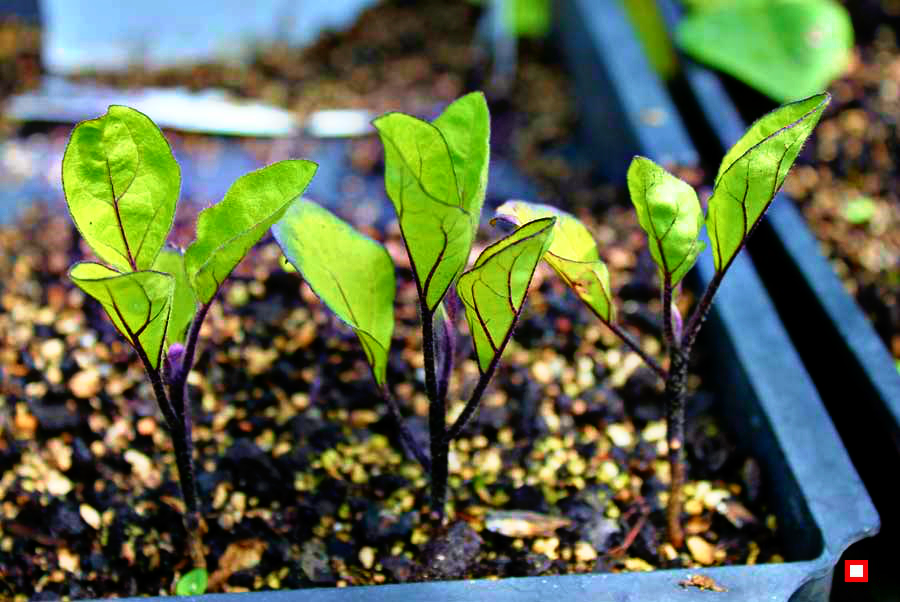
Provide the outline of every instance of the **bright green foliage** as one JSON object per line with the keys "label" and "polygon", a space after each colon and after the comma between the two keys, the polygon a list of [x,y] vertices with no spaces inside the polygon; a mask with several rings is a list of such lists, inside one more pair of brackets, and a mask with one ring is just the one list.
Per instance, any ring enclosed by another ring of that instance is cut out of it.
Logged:
{"label": "bright green foliage", "polygon": [[647,158],[639,157],[634,158],[628,170],[627,181],[631,199],[635,207],[640,225],[648,235],[650,252],[659,269],[664,282],[668,277],[671,288],[677,285],[694,264],[705,245],[698,237],[703,225],[703,214],[695,191],[689,184],[670,174],[663,168]]}
{"label": "bright green foliage", "polygon": [[96,119],[82,122],[74,129],[63,157],[62,176],[67,203],[74,223],[97,256],[112,266],[125,271],[150,269],[171,228],[180,187],[180,171],[166,140],[154,123],[142,113],[124,106],[111,106],[106,114]]}
{"label": "bright green foliage", "polygon": [[741,80],[780,102],[807,96],[825,88],[847,68],[853,43],[852,23],[846,9],[834,0],[733,0],[729,2],[716,2],[683,18],[676,31],[676,42],[686,52],[698,60],[711,65]]}
{"label": "bright green foliage", "polygon": [[153,269],[173,276],[175,280],[172,308],[166,340],[168,345],[174,342],[184,343],[187,329],[191,323],[197,310],[197,301],[193,290],[188,280],[184,264],[183,251],[176,248],[167,246],[162,249],[156,259]]}
{"label": "bright green foliage", "polygon": [[136,349],[143,349],[153,367],[158,368],[169,318],[175,284],[175,280],[171,275],[153,271],[143,271],[122,273],[101,264],[90,262],[75,263],[68,275],[77,286],[101,303],[115,326]]}
{"label": "bright green foliage", "polygon": [[821,94],[777,108],[757,121],[724,157],[715,181],[713,194],[709,201],[706,221],[717,271],[724,271],[741,248],[747,236],[761,217],[782,185],[789,170],[805,142],[818,122],[830,99],[829,94]]}
{"label": "bright green foliage", "polygon": [[615,319],[615,307],[612,301],[608,268],[600,258],[596,244],[588,229],[576,218],[570,214],[548,205],[518,201],[508,201],[497,209],[494,220],[507,221],[518,226],[540,218],[551,217],[557,218],[551,245],[545,253],[544,258],[560,277],[601,320],[611,324]]}
{"label": "bright green foliage", "polygon": [[185,253],[185,268],[199,301],[209,304],[222,283],[247,252],[283,215],[291,203],[301,195],[316,171],[316,164],[305,160],[286,160],[268,166],[242,176],[232,184],[222,201],[200,212],[197,223],[197,237]]}
{"label": "bright green foliage", "polygon": [[198,568],[190,571],[182,576],[178,581],[176,585],[176,595],[181,596],[197,596],[205,593],[208,583],[208,575],[205,569]]}
{"label": "bright green foliage", "polygon": [[511,333],[512,327],[523,305],[527,291],[537,264],[544,255],[553,239],[553,227],[556,221],[556,217],[548,217],[527,223],[506,237],[486,248],[479,257],[472,268],[460,277],[457,287],[457,292],[465,307],[466,316],[475,345],[479,366],[482,372],[487,372],[491,363],[501,354]]}
{"label": "bright green foliage", "polygon": [[314,291],[338,317],[349,325],[357,334],[373,370],[374,377],[379,384],[385,384],[387,359],[394,325],[393,305],[395,294],[395,271],[390,255],[381,244],[361,234],[325,209],[310,201],[298,200],[288,210],[281,221],[274,226],[273,233],[288,260],[300,273]]}
{"label": "bright green foliage", "polygon": [[489,151],[489,113],[483,94],[477,92],[466,95],[453,103],[432,124],[401,113],[389,113],[373,121],[385,148],[385,188],[394,205],[418,284],[430,311],[434,311],[451,285],[466,266],[479,222],[486,188]]}
{"label": "bright green foliage", "polygon": [[180,185],[180,171],[164,135],[148,117],[128,107],[111,106],[105,116],[79,124],[73,131],[63,159],[63,185],[69,211],[81,234],[99,257],[110,266],[93,263],[78,264],[69,271],[74,283],[101,302],[117,328],[157,369],[164,344],[184,341],[186,331],[196,312],[198,300],[209,304],[220,284],[249,249],[284,212],[289,204],[302,193],[317,168],[313,163],[298,160],[280,162],[237,179],[221,203],[200,213],[198,220],[198,237],[184,255],[178,250],[163,247],[173,221]]}
{"label": "bright green foliage", "polygon": [[860,196],[849,200],[844,206],[842,212],[845,219],[852,224],[857,225],[862,225],[868,223],[874,216],[876,207],[872,199],[864,196]]}

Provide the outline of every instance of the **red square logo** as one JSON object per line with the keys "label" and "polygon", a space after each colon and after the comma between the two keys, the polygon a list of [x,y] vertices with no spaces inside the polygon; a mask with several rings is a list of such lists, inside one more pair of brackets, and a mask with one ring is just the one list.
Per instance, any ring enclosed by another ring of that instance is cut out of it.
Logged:
{"label": "red square logo", "polygon": [[844,575],[845,582],[868,582],[868,560],[845,560]]}

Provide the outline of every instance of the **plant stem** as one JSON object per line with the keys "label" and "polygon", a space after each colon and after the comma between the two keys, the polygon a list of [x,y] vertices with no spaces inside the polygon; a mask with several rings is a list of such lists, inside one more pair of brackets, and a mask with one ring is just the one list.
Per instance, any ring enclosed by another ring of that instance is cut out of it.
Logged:
{"label": "plant stem", "polygon": [[201,523],[197,507],[197,493],[194,480],[193,461],[191,451],[190,421],[179,420],[179,413],[184,414],[183,400],[181,413],[171,399],[171,382],[168,395],[158,367],[154,366],[136,334],[129,326],[114,300],[113,308],[125,329],[127,335],[144,366],[150,380],[159,405],[166,421],[176,454],[176,463],[182,495],[186,508],[185,525],[188,538],[188,546],[196,568],[206,568],[205,556],[202,543]]}
{"label": "plant stem", "polygon": [[[666,513],[668,538],[671,544],[680,549],[684,543],[684,535],[681,524],[681,516],[683,504],[683,488],[686,478],[684,442],[686,385],[689,357],[697,335],[712,306],[712,301],[724,275],[724,270],[717,272],[708,285],[684,330],[681,341],[673,341],[669,349],[670,361],[669,372],[665,388],[666,421],[670,478],[669,499]],[[671,311],[665,318],[667,326],[671,327]],[[664,297],[664,310],[671,307]]]}
{"label": "plant stem", "polygon": [[667,272],[665,279],[662,295],[663,313],[663,333],[666,344],[669,349],[673,348],[677,344],[673,330],[672,319],[672,292],[671,277]]}
{"label": "plant stem", "polygon": [[666,422],[670,478],[669,497],[666,514],[667,520],[667,533],[670,543],[677,548],[682,548],[684,541],[684,536],[681,524],[681,515],[683,503],[683,488],[686,476],[684,446],[685,402],[688,361],[680,346],[672,346],[670,350],[670,369],[665,387]]}
{"label": "plant stem", "polygon": [[482,373],[470,397],[463,410],[447,432],[444,437],[447,444],[459,435],[473,415],[478,406],[483,395],[493,375],[502,355],[502,350],[493,357],[486,371]]}
{"label": "plant stem", "polygon": [[629,334],[616,324],[611,322],[607,322],[601,318],[601,321],[630,348],[641,357],[642,360],[663,380],[667,379],[667,373],[658,362],[643,350],[638,342],[633,339]]}
{"label": "plant stem", "polygon": [[[163,412],[174,447],[179,483],[186,509],[184,521],[188,539],[188,548],[195,568],[206,568],[206,564],[202,541],[201,518],[198,509],[198,497],[195,480],[192,453],[192,440],[190,424],[190,412],[183,409],[180,413],[175,409],[177,404],[184,404],[184,396],[171,398],[173,390],[170,385],[168,396],[159,371],[153,368],[144,350],[136,346],[137,350],[152,384],[159,405]],[[184,416],[183,420],[179,420],[179,413]]]}
{"label": "plant stem", "polygon": [[387,385],[380,385],[378,389],[389,408],[397,423],[401,438],[406,446],[427,473],[431,473],[431,464],[429,458],[418,445],[411,433],[408,429],[403,421],[402,413],[396,400],[389,392]]}
{"label": "plant stem", "polygon": [[441,327],[443,331],[438,339],[438,342],[441,353],[441,364],[437,376],[437,395],[443,404],[446,404],[450,378],[453,370],[454,358],[456,350],[454,326],[449,317],[441,322]]}
{"label": "plant stem", "polygon": [[444,439],[446,428],[446,405],[444,400],[439,397],[437,384],[434,347],[434,335],[433,312],[428,308],[424,298],[421,298],[421,305],[423,340],[423,351],[426,382],[426,391],[429,401],[429,430],[431,461],[431,512],[434,519],[442,524],[445,517],[445,504],[448,473],[448,445]]}
{"label": "plant stem", "polygon": [[681,348],[684,355],[689,356],[699,330],[707,317],[712,305],[712,301],[715,294],[724,277],[725,271],[717,271],[709,283],[697,306],[691,315],[684,329],[681,342]]}
{"label": "plant stem", "polygon": [[208,303],[201,304],[200,308],[192,321],[186,340],[185,350],[181,365],[177,372],[173,377],[173,382],[179,388],[184,388],[190,371],[193,368],[200,330],[207,314],[218,293],[218,290]]}
{"label": "plant stem", "polygon": [[205,559],[199,534],[202,530],[201,525],[202,520],[199,509],[193,458],[192,415],[187,396],[187,386],[186,378],[177,383],[170,383],[169,392],[172,404],[181,417],[181,422],[178,429],[173,429],[172,435],[175,451],[182,492],[186,507],[185,523],[189,534],[197,534],[189,540],[190,552],[196,568],[205,568]]}

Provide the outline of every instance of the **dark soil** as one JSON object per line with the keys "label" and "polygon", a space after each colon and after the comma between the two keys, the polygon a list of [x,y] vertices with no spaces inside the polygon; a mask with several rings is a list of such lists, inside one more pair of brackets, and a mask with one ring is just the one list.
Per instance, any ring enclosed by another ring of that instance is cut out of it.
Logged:
{"label": "dark soil", "polygon": [[[427,521],[427,475],[401,446],[395,424],[374,388],[364,356],[353,334],[331,317],[297,275],[282,271],[276,245],[267,239],[241,264],[206,319],[197,366],[189,379],[201,503],[208,531],[204,538],[213,587],[221,591],[360,585],[417,580],[544,575],[781,561],[773,518],[767,509],[758,465],[740,454],[709,411],[720,401],[692,374],[688,437],[689,479],[685,516],[689,549],[678,553],[664,541],[665,460],[661,383],[541,265],[511,346],[475,419],[451,449],[451,523],[440,530]],[[70,263],[87,255],[66,216],[35,209],[20,223],[0,228],[0,378],[0,596],[43,599],[165,594],[189,567],[172,448],[139,362],[96,305],[73,287],[64,274]],[[431,115],[444,103],[484,81],[486,67],[471,48],[477,9],[465,3],[397,1],[369,10],[349,33],[327,36],[303,53],[284,47],[262,50],[249,71],[212,65],[168,72],[89,77],[120,83],[220,85],[247,96],[266,98],[299,111],[349,106]],[[541,200],[562,202],[590,225],[620,296],[623,320],[654,356],[660,359],[659,292],[641,231],[623,191],[594,180],[576,161],[573,130],[577,122],[569,88],[549,45],[523,43],[518,79],[509,98],[491,98],[493,156],[510,160],[538,186]],[[382,229],[353,221],[387,245],[398,266],[397,326],[387,375],[412,430],[425,446],[427,424],[415,290],[395,221]],[[341,187],[382,173],[380,144],[373,137],[350,142],[352,176]],[[465,399],[479,373],[464,335],[450,399]],[[175,147],[215,157],[216,140],[186,136]],[[192,210],[188,203],[172,237],[183,244],[191,239]],[[346,217],[356,215],[349,205],[337,211]],[[485,231],[483,245],[498,233]]]}
{"label": "dark soil", "polygon": [[[773,561],[780,560],[756,465],[736,452],[711,416],[701,413],[690,421],[687,521],[689,552],[675,553],[663,536],[666,471],[659,383],[542,268],[515,340],[476,419],[451,449],[452,518],[448,531],[435,530],[420,512],[428,506],[427,477],[401,448],[393,420],[375,393],[363,354],[351,332],[335,323],[297,276],[278,269],[278,250],[271,241],[253,252],[212,310],[203,333],[203,350],[191,379],[200,494],[208,531],[205,537],[213,580],[224,591],[368,584],[431,578],[496,577]],[[171,446],[138,361],[98,309],[64,278],[64,269],[80,252],[65,218],[35,214],[17,228],[2,229],[3,315],[0,481],[2,594],[80,597],[169,593],[174,580],[188,568]],[[410,270],[399,261],[398,324],[388,377],[404,406],[409,427],[425,444],[427,405],[419,376],[419,333]],[[630,213],[612,210],[609,222],[595,231],[613,235],[607,246],[632,259],[638,237]],[[615,270],[642,313],[651,311],[639,292],[655,298],[652,284],[641,275],[642,260]],[[450,398],[461,399],[478,375],[466,347]],[[660,349],[657,337],[650,328],[638,333],[650,349]],[[711,395],[700,388],[693,405],[709,405]],[[386,244],[398,251],[402,243],[392,235]]]}

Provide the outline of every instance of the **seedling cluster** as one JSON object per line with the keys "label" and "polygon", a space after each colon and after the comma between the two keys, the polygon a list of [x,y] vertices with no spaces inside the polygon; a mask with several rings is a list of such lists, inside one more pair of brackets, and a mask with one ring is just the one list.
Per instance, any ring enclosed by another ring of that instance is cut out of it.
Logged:
{"label": "seedling cluster", "polygon": [[111,106],[105,116],[79,124],[71,135],[62,163],[63,186],[70,214],[81,235],[102,262],[78,262],[70,268],[69,275],[73,282],[101,304],[114,325],[133,347],[144,365],[173,442],[181,490],[186,508],[184,519],[192,561],[198,569],[206,566],[202,542],[203,522],[199,512],[192,453],[191,410],[187,394],[187,379],[194,362],[201,325],[224,280],[254,244],[279,220],[292,202],[302,194],[317,169],[314,163],[297,159],[279,162],[241,177],[230,187],[222,201],[198,214],[195,239],[185,251],[165,245],[173,222],[180,189],[180,169],[164,136],[151,120],[136,110],[121,106]]}
{"label": "seedling cluster", "polygon": [[[71,267],[70,279],[102,305],[112,322],[134,348],[145,367],[173,441],[193,565],[203,570],[205,562],[192,456],[191,413],[185,385],[196,354],[201,325],[222,284],[246,252],[271,229],[287,260],[333,313],[355,332],[369,362],[377,390],[395,417],[404,445],[430,476],[430,516],[443,523],[446,511],[449,447],[475,413],[505,350],[523,307],[536,266],[543,258],[595,315],[648,363],[664,382],[671,481],[667,516],[669,540],[681,547],[681,489],[685,482],[684,413],[687,371],[693,344],[723,277],[765,211],[830,99],[825,93],[781,107],[759,120],[723,159],[705,217],[694,189],[648,159],[636,157],[628,172],[628,189],[660,275],[668,366],[660,366],[618,323],[608,270],[587,227],[567,213],[545,205],[511,200],[500,207],[491,223],[512,226],[512,231],[489,246],[467,267],[481,218],[488,175],[490,120],[484,95],[474,92],[455,101],[433,123],[395,112],[374,120],[385,154],[385,187],[395,209],[418,292],[425,388],[429,406],[429,447],[423,450],[408,430],[389,381],[387,367],[394,327],[395,269],[387,249],[302,195],[317,168],[312,162],[285,160],[238,178],[220,202],[198,214],[196,240],[184,251],[166,245],[180,189],[180,171],[164,136],[147,117],[129,108],[113,106],[105,116],[77,125],[63,159],[63,186],[74,223],[101,262],[80,262]],[[460,300],[481,374],[460,415],[448,424],[448,398],[458,340],[457,315]],[[675,306],[680,284],[705,246],[699,235],[706,224],[716,272],[690,316],[683,320]]]}

